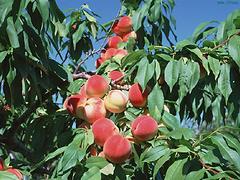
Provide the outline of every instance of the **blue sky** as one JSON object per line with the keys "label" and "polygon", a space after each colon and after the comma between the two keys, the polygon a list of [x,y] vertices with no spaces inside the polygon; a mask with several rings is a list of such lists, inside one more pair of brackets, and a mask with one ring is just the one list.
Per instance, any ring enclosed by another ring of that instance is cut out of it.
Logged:
{"label": "blue sky", "polygon": [[[240,8],[240,0],[175,0],[176,4],[175,8],[173,12],[175,19],[176,17],[177,25],[176,33],[178,37],[178,41],[188,38],[193,32],[196,27],[201,23],[206,21],[215,20],[223,21],[227,16],[231,12],[239,8]],[[70,8],[76,8],[76,9],[85,3],[89,5],[92,10],[102,17],[99,20],[100,23],[104,23],[114,19],[120,7],[120,0],[58,0],[58,4],[62,10],[66,10]],[[89,70],[94,70],[94,62],[90,59],[91,62],[86,63]]]}

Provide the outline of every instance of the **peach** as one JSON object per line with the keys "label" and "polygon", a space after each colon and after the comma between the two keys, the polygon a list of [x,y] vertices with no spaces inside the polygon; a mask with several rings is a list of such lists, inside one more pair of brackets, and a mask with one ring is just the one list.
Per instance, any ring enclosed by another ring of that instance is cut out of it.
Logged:
{"label": "peach", "polygon": [[103,146],[106,140],[110,137],[116,134],[118,134],[118,129],[113,122],[109,119],[105,118],[101,118],[94,122],[92,126],[92,131],[94,136],[94,140],[97,145],[102,146]]}
{"label": "peach", "polygon": [[133,135],[137,140],[142,141],[146,141],[152,139],[157,133],[158,129],[158,125],[155,119],[154,119],[150,116],[145,115],[141,115],[134,120],[131,125],[131,130]]}
{"label": "peach", "polygon": [[4,163],[1,159],[0,162],[0,171],[4,169]]}
{"label": "peach", "polygon": [[117,34],[118,35],[122,35],[122,34],[130,32],[132,28],[132,21],[131,17],[127,16],[124,16],[119,19],[120,20],[115,21],[115,22],[112,28],[113,32]]}
{"label": "peach", "polygon": [[103,149],[104,154],[106,158],[107,159],[113,163],[122,163],[128,159],[131,153],[131,145],[129,141],[121,135],[119,133],[118,135],[114,135],[109,138],[108,138],[104,144]]}
{"label": "peach", "polygon": [[96,68],[96,69],[100,67],[103,62],[104,64],[105,60],[104,59],[100,57],[100,58],[97,59],[95,64]]}
{"label": "peach", "polygon": [[83,95],[79,94],[74,94],[76,95],[71,95],[69,98],[68,96],[64,102],[63,107],[70,113],[68,114],[75,115],[76,115],[76,110],[78,106],[83,105],[86,103],[87,99],[87,97]]}
{"label": "peach", "polygon": [[135,31],[131,31],[131,32],[124,34],[122,37],[123,42],[127,42],[129,39],[130,38],[136,39],[137,37],[137,35]]}
{"label": "peach", "polygon": [[104,106],[104,101],[101,99],[97,97],[92,97],[94,98],[90,98],[87,100],[85,105],[81,105],[77,107],[76,113],[77,117],[81,118],[81,119],[85,120],[91,124],[95,122],[97,120],[106,116],[106,110]]}
{"label": "peach", "polygon": [[112,81],[116,81],[116,82],[121,80],[124,76],[124,73],[120,71],[116,70],[114,70],[109,73],[109,77]]}
{"label": "peach", "polygon": [[129,100],[133,106],[138,107],[144,107],[146,105],[148,93],[146,89],[143,93],[142,90],[141,86],[137,83],[136,83],[132,85],[129,90]]}
{"label": "peach", "polygon": [[128,55],[128,54],[127,50],[122,49],[118,49],[114,57],[116,57],[120,59],[121,59],[127,55]]}
{"label": "peach", "polygon": [[12,168],[7,169],[6,171],[11,173],[15,175],[16,175],[19,180],[23,180],[23,176],[19,170]]}
{"label": "peach", "polygon": [[105,78],[99,75],[94,75],[90,77],[87,81],[85,85],[86,87],[86,93],[88,97],[100,97],[100,98],[104,96],[108,90],[109,86],[108,83]]}
{"label": "peach", "polygon": [[120,36],[112,36],[114,37],[110,37],[108,40],[108,47],[111,48],[118,48],[118,44],[124,41],[123,40]]}
{"label": "peach", "polygon": [[103,151],[102,151],[97,155],[100,157],[106,158],[105,157],[105,155]]}
{"label": "peach", "polygon": [[123,112],[126,108],[127,103],[128,101],[128,97],[120,90],[111,90],[108,94],[104,99],[105,108],[109,111],[113,113],[119,113]]}
{"label": "peach", "polygon": [[101,58],[105,60],[109,59],[116,55],[118,50],[114,48],[108,48],[105,53],[103,53],[101,54]]}

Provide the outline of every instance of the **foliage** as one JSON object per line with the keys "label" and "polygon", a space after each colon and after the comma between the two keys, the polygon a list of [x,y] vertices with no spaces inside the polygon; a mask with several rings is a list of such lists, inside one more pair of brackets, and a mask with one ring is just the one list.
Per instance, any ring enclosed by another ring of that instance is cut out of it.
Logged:
{"label": "foliage", "polygon": [[[132,156],[126,163],[115,165],[100,157],[91,156],[90,149],[94,141],[92,131],[81,128],[76,128],[80,120],[70,116],[62,107],[63,101],[68,95],[78,92],[85,79],[76,79],[71,75],[87,71],[83,64],[88,57],[101,51],[93,48],[94,41],[98,40],[103,31],[109,37],[112,22],[100,26],[97,20],[99,16],[92,11],[86,4],[66,15],[58,7],[55,0],[19,0],[0,0],[0,29],[1,33],[0,42],[0,153],[2,159],[9,160],[11,165],[21,170],[23,174],[33,179],[41,179],[45,178],[56,179],[146,179],[212,179],[240,179],[240,144],[239,140],[240,116],[240,104],[239,99],[240,77],[240,9],[233,12],[221,23],[214,21],[202,23],[195,30],[191,38],[176,43],[175,26],[175,20],[171,13],[175,4],[173,0],[152,0],[148,1],[136,0],[123,0],[120,15],[126,14],[132,16],[133,22],[133,27],[137,34],[137,42],[131,41],[121,44],[122,48],[126,48],[130,53],[122,59],[108,61],[97,69],[97,73],[106,76],[109,71],[117,69],[124,71],[125,75],[124,79],[128,85],[138,82],[143,89],[150,88],[147,107],[151,116],[164,126],[159,127],[158,136],[152,140],[145,143],[132,145],[133,151]],[[144,112],[145,108],[135,108],[128,104],[126,111],[117,115],[112,113],[111,118],[120,125],[124,121],[127,127],[121,127],[123,132],[128,134],[131,121]],[[2,170],[0,177],[7,177],[15,179]],[[164,104],[169,107],[170,113],[163,110]],[[164,78],[164,82],[160,82],[160,78]],[[163,45],[167,41],[170,45]]]}

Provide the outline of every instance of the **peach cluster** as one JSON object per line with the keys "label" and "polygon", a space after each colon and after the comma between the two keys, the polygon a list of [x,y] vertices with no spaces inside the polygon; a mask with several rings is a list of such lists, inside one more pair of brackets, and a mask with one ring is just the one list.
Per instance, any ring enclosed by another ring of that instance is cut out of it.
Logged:
{"label": "peach cluster", "polygon": [[132,32],[132,21],[131,17],[127,16],[122,16],[120,19],[115,21],[112,27],[112,32],[116,34],[115,35],[111,37],[108,38],[108,41],[106,46],[107,48],[106,49],[102,51],[100,56],[96,61],[96,68],[97,68],[103,63],[107,60],[111,59],[113,57],[121,59],[122,58],[128,54],[127,50],[123,49],[120,49],[119,46],[120,43],[127,42],[129,39],[130,38],[136,39],[136,34],[133,30]]}
{"label": "peach cluster", "polygon": [[[85,121],[78,127],[85,128],[91,128],[94,136],[95,146],[102,150],[98,155],[105,158],[113,163],[122,163],[130,157],[132,151],[129,139],[123,136],[114,122],[110,119],[108,119],[108,114],[113,113],[121,113],[125,111],[127,106],[128,100],[136,107],[144,107],[146,104],[147,96],[147,92],[143,92],[139,84],[133,84],[129,91],[129,98],[125,91],[117,90],[110,90],[108,82],[102,75],[92,75],[80,89],[79,93],[72,95],[65,100],[64,107],[72,116]],[[136,118],[131,125],[131,130],[134,141],[132,142],[141,142],[150,140],[157,134],[158,126],[157,122],[151,117],[146,115],[143,115]],[[113,79],[119,79],[124,75],[117,72],[112,72],[108,75]],[[97,155],[98,149],[91,145],[90,152],[91,155]]]}
{"label": "peach cluster", "polygon": [[19,180],[23,180],[23,176],[19,170],[11,167],[12,166],[6,167],[5,167],[4,163],[5,162],[0,159],[0,171],[6,171],[15,175],[18,179]]}

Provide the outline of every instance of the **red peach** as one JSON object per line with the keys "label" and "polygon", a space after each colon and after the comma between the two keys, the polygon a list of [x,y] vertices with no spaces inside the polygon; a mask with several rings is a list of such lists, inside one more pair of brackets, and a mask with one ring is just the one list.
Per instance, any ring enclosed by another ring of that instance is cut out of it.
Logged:
{"label": "red peach", "polygon": [[120,71],[116,70],[114,70],[109,73],[109,78],[114,81],[116,81],[116,82],[121,80],[124,76],[124,73]]}
{"label": "red peach", "polygon": [[120,59],[126,56],[127,54],[128,56],[128,54],[127,50],[122,49],[118,49],[114,57],[116,57]]}
{"label": "red peach", "polygon": [[120,31],[119,27],[117,26],[119,21],[120,20],[116,20],[113,25],[112,28],[112,30],[115,34],[119,35],[123,35],[124,33]]}
{"label": "red peach", "polygon": [[94,136],[94,140],[97,145],[102,146],[103,146],[106,140],[110,137],[116,134],[118,134],[118,129],[113,122],[109,119],[105,118],[101,118],[94,122],[92,126],[92,131]]}
{"label": "red peach", "polygon": [[105,155],[103,151],[102,151],[97,155],[100,157],[106,158],[105,157]]}
{"label": "red peach", "polygon": [[156,120],[149,116],[145,115],[141,115],[134,120],[131,125],[131,130],[133,135],[137,140],[141,141],[145,141],[149,140],[155,136],[158,130],[158,125],[156,121]]}
{"label": "red peach", "polygon": [[115,21],[115,22],[112,28],[113,32],[117,34],[118,35],[122,35],[122,34],[130,32],[132,28],[132,21],[131,17],[127,16],[124,16],[119,19],[120,20]]}
{"label": "red peach", "polygon": [[126,105],[128,101],[128,97],[120,90],[113,90],[108,93],[108,94],[104,99],[105,108],[109,111],[113,113],[119,113],[123,112],[126,108]]}
{"label": "red peach", "polygon": [[71,95],[69,98],[68,96],[64,102],[63,107],[70,113],[68,114],[75,115],[76,115],[76,110],[78,106],[85,105],[86,101],[87,101],[87,97],[83,95],[79,94],[74,94],[76,95]]}
{"label": "red peach", "polygon": [[136,83],[132,85],[129,90],[129,99],[132,105],[136,107],[144,107],[146,105],[147,99],[148,94],[146,90],[143,93],[142,90],[141,86],[137,83]]}
{"label": "red peach", "polygon": [[97,59],[95,64],[96,68],[96,69],[100,67],[103,62],[104,64],[105,60],[104,59],[100,57],[100,58]]}
{"label": "red peach", "polygon": [[99,75],[94,75],[90,77],[87,81],[85,85],[86,87],[86,93],[88,97],[100,97],[100,98],[104,96],[108,90],[109,86],[108,87],[108,83],[105,78]]}
{"label": "red peach", "polygon": [[4,169],[4,163],[1,159],[0,162],[0,171]]}
{"label": "red peach", "polygon": [[103,147],[103,151],[106,158],[107,159],[112,162],[115,163],[122,163],[128,159],[131,153],[131,145],[129,141],[121,135],[117,134],[119,135],[114,135],[107,139]]}
{"label": "red peach", "polygon": [[12,168],[10,168],[5,171],[9,172],[15,175],[16,175],[19,180],[23,180],[23,177],[20,171],[16,169]]}
{"label": "red peach", "polygon": [[137,37],[137,33],[136,35],[135,31],[131,31],[131,32],[124,34],[122,37],[123,42],[127,42],[129,38],[131,38],[136,39]]}
{"label": "red peach", "polygon": [[85,120],[91,124],[95,122],[97,120],[106,116],[106,110],[104,106],[104,101],[101,99],[97,97],[94,97],[87,100],[85,105],[83,107],[82,105],[77,107],[76,113],[77,117],[78,117]]}
{"label": "red peach", "polygon": [[105,60],[107,60],[111,58],[116,55],[118,50],[114,48],[110,48],[106,50],[106,52],[101,54],[101,58]]}
{"label": "red peach", "polygon": [[108,47],[111,48],[118,48],[118,44],[124,41],[123,40],[120,36],[112,36],[114,37],[110,37],[108,40]]}

